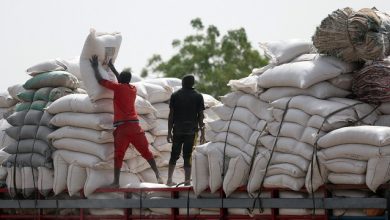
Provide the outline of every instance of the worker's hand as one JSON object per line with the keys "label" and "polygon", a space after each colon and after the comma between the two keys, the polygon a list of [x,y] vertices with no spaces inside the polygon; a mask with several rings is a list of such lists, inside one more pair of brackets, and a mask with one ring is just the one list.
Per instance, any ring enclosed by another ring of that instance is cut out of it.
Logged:
{"label": "worker's hand", "polygon": [[97,69],[98,67],[98,56],[97,55],[93,55],[91,59],[90,60],[90,61],[92,68]]}
{"label": "worker's hand", "polygon": [[168,143],[172,143],[172,133],[170,132],[168,132],[167,141]]}

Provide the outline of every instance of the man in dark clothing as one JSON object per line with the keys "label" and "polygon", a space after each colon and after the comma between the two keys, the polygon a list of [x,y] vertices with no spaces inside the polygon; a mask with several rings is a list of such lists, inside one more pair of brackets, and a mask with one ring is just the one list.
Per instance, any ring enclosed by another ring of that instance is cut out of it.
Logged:
{"label": "man in dark clothing", "polygon": [[103,79],[98,69],[98,57],[94,55],[90,61],[95,74],[95,76],[99,84],[108,89],[113,90],[114,94],[114,127],[116,127],[114,134],[114,144],[115,148],[114,159],[114,180],[110,187],[119,188],[119,183],[120,171],[125,153],[130,143],[135,147],[142,157],[146,159],[155,173],[158,183],[163,183],[156,165],[153,155],[148,147],[149,145],[144,132],[140,126],[135,107],[135,102],[137,90],[135,86],[129,84],[132,76],[129,71],[123,71],[119,75],[110,59],[108,65],[109,67],[115,75],[118,81],[118,83]]}
{"label": "man in dark clothing", "polygon": [[204,103],[203,96],[193,88],[195,81],[194,76],[190,75],[185,75],[182,80],[182,88],[174,93],[172,95],[170,99],[170,111],[168,121],[168,134],[167,141],[172,144],[172,150],[169,165],[167,185],[171,186],[176,184],[172,182],[172,178],[176,163],[180,156],[182,148],[183,149],[183,153],[185,177],[185,185],[190,185],[191,171],[191,158],[193,147],[196,141],[198,131],[201,130],[200,142],[202,145],[205,141],[204,134],[204,125],[203,121],[204,117],[203,113],[204,107]]}

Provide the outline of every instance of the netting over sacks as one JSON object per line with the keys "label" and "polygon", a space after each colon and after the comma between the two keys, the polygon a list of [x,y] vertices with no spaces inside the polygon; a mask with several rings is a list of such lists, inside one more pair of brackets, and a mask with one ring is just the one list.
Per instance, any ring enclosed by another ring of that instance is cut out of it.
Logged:
{"label": "netting over sacks", "polygon": [[339,9],[335,11],[322,21],[320,26],[317,29],[312,39],[315,47],[317,48],[319,53],[328,54],[342,59],[349,62],[358,61],[375,60],[379,60],[384,58],[390,54],[390,16],[373,8],[373,9],[364,8],[356,12],[352,9],[347,7],[343,9]]}

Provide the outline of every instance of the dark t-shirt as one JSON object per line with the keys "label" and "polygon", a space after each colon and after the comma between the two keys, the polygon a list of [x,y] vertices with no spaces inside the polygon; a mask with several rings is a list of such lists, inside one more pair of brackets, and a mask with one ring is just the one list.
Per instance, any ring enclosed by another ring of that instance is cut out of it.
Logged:
{"label": "dark t-shirt", "polygon": [[190,89],[182,88],[171,95],[170,102],[170,109],[173,110],[173,134],[192,134],[198,131],[198,114],[205,109],[204,104],[203,96],[194,89]]}

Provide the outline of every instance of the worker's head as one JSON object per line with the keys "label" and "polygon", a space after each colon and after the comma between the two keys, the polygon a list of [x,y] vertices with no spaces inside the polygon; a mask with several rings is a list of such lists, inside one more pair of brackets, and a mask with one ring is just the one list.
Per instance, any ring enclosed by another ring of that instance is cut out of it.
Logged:
{"label": "worker's head", "polygon": [[123,71],[119,74],[118,81],[120,83],[126,84],[130,83],[132,76],[131,72],[126,70],[127,71]]}
{"label": "worker's head", "polygon": [[185,88],[189,88],[187,89],[193,88],[195,81],[195,79],[193,75],[187,74],[189,75],[185,75],[182,79],[182,87]]}

